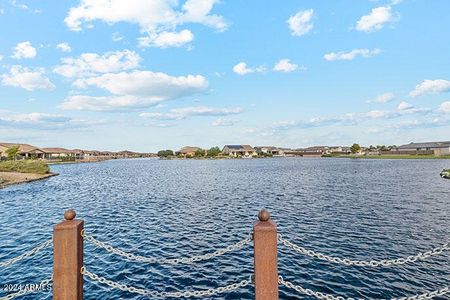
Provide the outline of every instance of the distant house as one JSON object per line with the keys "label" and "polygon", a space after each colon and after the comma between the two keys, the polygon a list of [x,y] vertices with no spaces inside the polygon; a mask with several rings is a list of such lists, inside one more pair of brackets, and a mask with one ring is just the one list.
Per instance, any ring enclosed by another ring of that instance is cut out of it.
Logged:
{"label": "distant house", "polygon": [[19,159],[24,158],[44,158],[44,151],[41,149],[32,145],[27,144],[5,143],[0,143],[0,157],[7,157],[6,150],[13,147],[18,146],[19,146],[19,150],[18,157]]}
{"label": "distant house", "polygon": [[180,150],[175,152],[176,155],[191,156],[195,156],[195,152],[199,150],[203,150],[199,147],[186,146],[180,149]]}
{"label": "distant house", "polygon": [[42,149],[44,152],[44,158],[47,159],[59,159],[63,157],[72,157],[76,158],[78,151],[71,150],[63,148],[42,148]]}
{"label": "distant house", "polygon": [[247,157],[257,156],[257,152],[254,148],[249,145],[225,145],[222,150],[222,154],[236,157],[240,156]]}
{"label": "distant house", "polygon": [[275,147],[273,146],[255,146],[254,148],[258,153],[259,151],[265,154],[269,154],[275,156],[284,156],[284,149]]}
{"label": "distant house", "polygon": [[401,152],[408,152],[412,154],[433,154],[437,156],[446,155],[450,155],[450,141],[444,141],[440,142],[431,142],[415,143],[411,142],[410,144],[402,145],[392,152],[396,151]]}
{"label": "distant house", "polygon": [[325,154],[330,154],[329,147],[325,146],[314,146],[312,147],[305,148],[301,150],[303,156],[306,157],[319,157]]}

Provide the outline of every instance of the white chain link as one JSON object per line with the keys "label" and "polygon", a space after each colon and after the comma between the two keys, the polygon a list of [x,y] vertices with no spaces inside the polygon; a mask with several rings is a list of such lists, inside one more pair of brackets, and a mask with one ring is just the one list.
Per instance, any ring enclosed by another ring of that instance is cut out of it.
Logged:
{"label": "white chain link", "polygon": [[42,288],[43,290],[43,287],[47,286],[52,283],[52,279],[46,279],[39,283],[39,290],[38,288],[32,289],[34,288],[23,289],[19,290],[19,291],[8,295],[3,297],[0,297],[0,300],[10,300],[27,294],[36,292],[41,291]]}
{"label": "white chain link", "polygon": [[171,265],[182,264],[188,264],[204,260],[207,260],[224,254],[229,252],[236,251],[241,249],[245,246],[251,243],[252,239],[251,235],[243,240],[240,241],[225,248],[217,250],[213,252],[201,255],[189,257],[166,259],[168,258],[158,258],[146,257],[129,253],[119,249],[115,248],[108,244],[103,242],[96,239],[92,236],[83,231],[82,230],[82,235],[84,239],[90,242],[96,246],[104,249],[109,252],[126,258],[130,260],[153,264],[167,264]]}
{"label": "white chain link", "polygon": [[203,297],[207,296],[211,296],[222,293],[234,291],[247,286],[253,282],[249,279],[250,280],[243,280],[237,283],[235,283],[221,287],[208,289],[204,290],[190,291],[178,292],[163,292],[144,289],[126,285],[127,284],[121,284],[97,275],[85,269],[85,267],[82,267],[81,272],[92,280],[106,285],[112,288],[132,293],[148,296],[152,298],[166,298],[170,297],[175,298]]}
{"label": "white chain link", "polygon": [[[288,281],[284,280],[282,276],[279,276],[278,283],[288,288],[296,291],[303,294],[314,297],[321,300],[356,300],[353,298],[347,298],[340,296],[336,296],[311,290],[312,289],[303,288],[302,286],[296,285]],[[443,296],[449,292],[449,286],[435,291],[423,293],[423,294],[400,298],[394,298],[391,300],[422,300],[431,299],[435,297]]]}
{"label": "white chain link", "polygon": [[445,251],[450,251],[450,243],[448,242],[441,247],[435,248],[432,250],[421,253],[414,255],[408,256],[404,258],[377,260],[361,261],[363,260],[351,260],[351,259],[335,257],[310,250],[300,246],[296,245],[285,239],[279,234],[278,237],[278,241],[289,248],[301,254],[316,258],[330,262],[334,263],[343,264],[349,266],[374,267],[382,266],[385,267],[393,265],[400,265],[417,261],[418,260],[423,260],[427,258],[432,256],[441,254]]}
{"label": "white chain link", "polygon": [[25,259],[36,254],[42,250],[52,244],[52,239],[46,241],[40,245],[31,250],[28,251],[18,256],[7,260],[2,262],[0,262],[0,267],[5,267],[15,263],[20,260]]}

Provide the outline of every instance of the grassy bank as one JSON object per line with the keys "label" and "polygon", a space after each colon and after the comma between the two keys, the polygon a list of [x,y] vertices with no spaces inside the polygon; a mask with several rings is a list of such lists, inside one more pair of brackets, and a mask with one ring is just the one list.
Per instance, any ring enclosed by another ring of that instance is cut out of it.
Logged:
{"label": "grassy bank", "polygon": [[382,155],[376,156],[378,155],[368,156],[363,156],[349,155],[347,156],[339,156],[337,157],[346,158],[350,158],[371,159],[450,159],[450,155],[441,156],[425,155]]}
{"label": "grassy bank", "polygon": [[14,172],[23,173],[44,174],[48,174],[50,170],[48,166],[45,162],[33,160],[22,160],[18,161],[4,161],[0,162],[0,172]]}

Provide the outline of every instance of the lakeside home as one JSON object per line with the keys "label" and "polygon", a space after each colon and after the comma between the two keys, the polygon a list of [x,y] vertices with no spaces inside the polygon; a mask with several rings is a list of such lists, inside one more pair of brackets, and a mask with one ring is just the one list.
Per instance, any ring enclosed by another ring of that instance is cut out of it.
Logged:
{"label": "lakeside home", "polygon": [[222,150],[223,155],[227,155],[235,157],[241,157],[239,156],[245,157],[249,157],[258,156],[257,152],[254,148],[249,145],[225,145]]}
{"label": "lakeside home", "polygon": [[184,147],[183,147],[178,151],[175,152],[176,156],[181,155],[185,157],[191,157],[195,156],[196,151],[202,150],[202,148],[193,146],[186,146]]}
{"label": "lakeside home", "polygon": [[275,156],[284,156],[285,154],[284,149],[273,146],[254,146],[255,150],[258,152]]}
{"label": "lakeside home", "polygon": [[450,141],[443,141],[441,142],[429,142],[415,143],[411,142],[410,144],[402,145],[391,151],[392,154],[399,153],[403,154],[418,155],[427,155],[425,154],[439,156],[446,155],[450,155]]}
{"label": "lakeside home", "polygon": [[6,154],[6,150],[10,149],[10,148],[18,146],[19,148],[18,157],[21,158],[44,158],[45,152],[41,149],[32,145],[27,144],[9,143],[0,143],[0,158],[5,158],[9,155]]}
{"label": "lakeside home", "polygon": [[54,159],[60,159],[64,157],[71,157],[80,159],[82,155],[80,154],[82,153],[75,150],[71,150],[63,148],[42,148],[45,154],[43,158],[51,160]]}

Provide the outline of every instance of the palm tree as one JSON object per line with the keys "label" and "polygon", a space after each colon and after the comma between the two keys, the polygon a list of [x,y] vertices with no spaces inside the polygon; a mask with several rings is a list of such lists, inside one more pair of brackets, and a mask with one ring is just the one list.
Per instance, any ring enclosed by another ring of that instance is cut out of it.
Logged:
{"label": "palm tree", "polygon": [[16,160],[17,157],[19,153],[19,146],[17,145],[18,146],[14,146],[10,148],[9,148],[5,151],[8,156],[8,159],[12,160]]}

